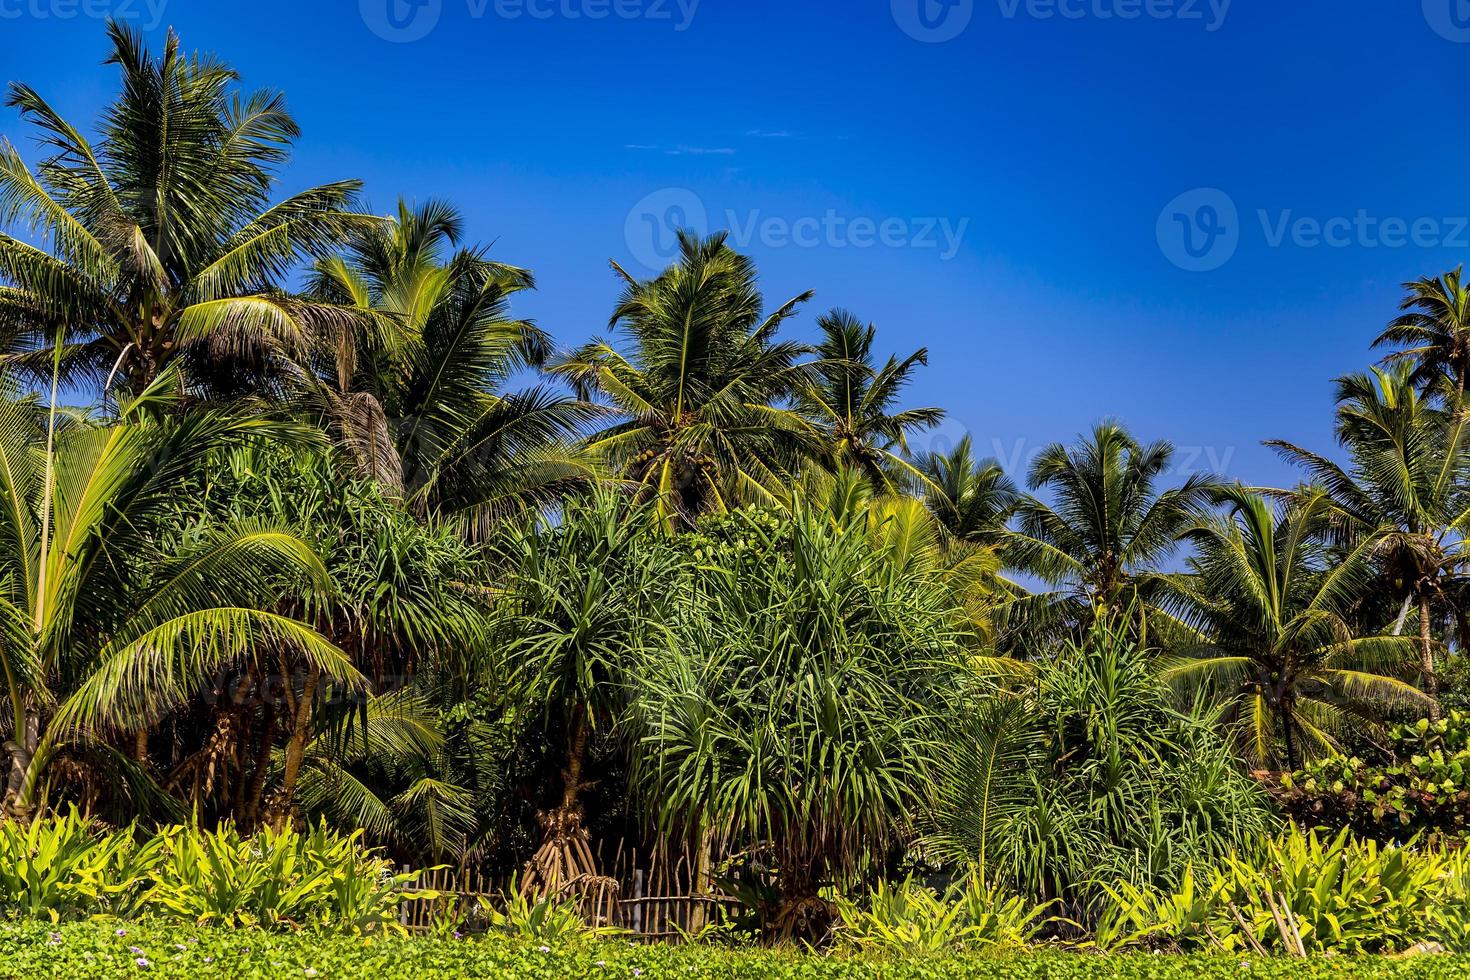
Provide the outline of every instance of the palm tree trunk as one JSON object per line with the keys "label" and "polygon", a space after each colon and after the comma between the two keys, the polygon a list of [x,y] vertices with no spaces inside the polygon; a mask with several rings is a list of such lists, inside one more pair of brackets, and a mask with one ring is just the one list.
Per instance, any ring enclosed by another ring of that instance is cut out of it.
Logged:
{"label": "palm tree trunk", "polygon": [[1290,699],[1281,699],[1279,706],[1279,712],[1283,730],[1287,767],[1288,771],[1294,772],[1300,769],[1300,761],[1298,755],[1298,749],[1292,722],[1293,708]]}
{"label": "palm tree trunk", "polygon": [[1430,718],[1437,721],[1441,715],[1437,699],[1438,692],[1437,677],[1434,663],[1431,630],[1431,617],[1430,598],[1427,591],[1421,591],[1419,598],[1419,630],[1421,662],[1421,670],[1426,693],[1434,700],[1430,707]]}
{"label": "palm tree trunk", "polygon": [[36,752],[39,747],[39,732],[40,720],[39,713],[32,704],[27,703],[24,709],[24,730],[16,735],[14,739],[5,743],[4,748],[10,755],[10,764],[6,786],[4,803],[6,816],[28,818],[29,807],[23,804],[27,777]]}
{"label": "palm tree trunk", "polygon": [[310,730],[315,697],[321,679],[321,668],[313,667],[309,673],[301,695],[298,700],[292,724],[291,736],[286,751],[280,807],[277,818],[278,826],[283,826],[290,812]]}
{"label": "palm tree trunk", "polygon": [[264,729],[259,742],[248,798],[245,807],[244,827],[253,830],[260,826],[262,817],[262,803],[277,726],[276,713],[273,706],[267,700],[264,707],[265,717]]}

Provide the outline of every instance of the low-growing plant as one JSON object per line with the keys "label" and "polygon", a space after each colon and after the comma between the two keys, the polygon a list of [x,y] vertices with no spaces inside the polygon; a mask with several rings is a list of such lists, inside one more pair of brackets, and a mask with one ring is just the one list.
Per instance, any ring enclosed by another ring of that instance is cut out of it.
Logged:
{"label": "low-growing plant", "polygon": [[983,948],[1022,948],[1033,941],[1051,920],[1045,917],[1048,906],[1038,906],[1022,898],[1004,893],[998,886],[985,884],[978,874],[972,874],[942,896],[911,879],[895,885],[880,882],[863,903],[838,899],[839,934],[848,944],[862,949],[898,955],[932,954],[947,950]]}
{"label": "low-growing plant", "polygon": [[63,816],[24,823],[12,820],[0,824],[0,909],[9,916],[23,918],[49,918],[52,922],[95,915],[133,915],[139,910],[148,887],[147,875],[158,860],[159,848],[153,843],[141,843],[132,831],[108,833],[93,821],[72,812]]}
{"label": "low-growing plant", "polygon": [[[134,827],[112,832],[73,812],[24,822],[10,821],[0,824],[0,910],[11,918],[60,920],[100,916],[131,918],[148,915],[212,926],[324,930],[367,934],[402,932],[396,916],[403,889],[417,880],[418,874],[394,874],[389,863],[361,846],[361,831],[348,836],[320,827],[303,834],[290,828],[243,837],[232,824],[208,833],[195,827],[170,827],[148,838]],[[416,897],[435,897],[420,890]]]}
{"label": "low-growing plant", "polygon": [[162,858],[152,872],[153,883],[149,896],[149,907],[204,925],[300,928],[364,933],[402,931],[396,912],[404,886],[417,879],[417,874],[394,874],[389,863],[361,848],[362,831],[343,836],[322,826],[303,834],[292,829],[266,830],[253,837],[243,837],[231,823],[210,834],[186,828],[173,828],[160,833]]}
{"label": "low-growing plant", "polygon": [[1170,891],[1153,891],[1122,883],[1107,888],[1113,902],[1100,919],[1092,944],[1107,949],[1138,947],[1184,951],[1199,950],[1262,951],[1285,955],[1395,953],[1429,942],[1462,949],[1470,933],[1470,860],[1462,855],[1355,839],[1346,829],[1335,836],[1295,832],[1262,843],[1255,852],[1231,854],[1212,868],[1188,872],[1181,887]]}
{"label": "low-growing plant", "polygon": [[524,895],[514,884],[498,904],[486,898],[480,898],[480,914],[493,930],[521,940],[552,946],[565,945],[591,938],[616,935],[619,930],[588,925],[576,901]]}

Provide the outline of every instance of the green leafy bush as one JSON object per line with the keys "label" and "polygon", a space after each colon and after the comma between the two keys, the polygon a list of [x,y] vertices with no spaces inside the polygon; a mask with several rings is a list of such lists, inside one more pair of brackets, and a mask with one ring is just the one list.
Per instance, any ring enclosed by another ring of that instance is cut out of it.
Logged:
{"label": "green leafy bush", "polygon": [[1439,943],[1450,949],[1465,949],[1470,930],[1470,863],[1464,855],[1408,848],[1355,839],[1345,830],[1330,838],[1313,832],[1264,841],[1254,854],[1232,854],[1201,875],[1192,870],[1179,888],[1166,892],[1146,890],[1124,883],[1109,889],[1113,903],[1101,919],[1094,942],[1105,948],[1136,946],[1182,950],[1215,948],[1231,951],[1267,950],[1276,953],[1398,953],[1422,943]]}
{"label": "green leafy bush", "polygon": [[1435,723],[1425,720],[1393,729],[1388,747],[1392,762],[1373,765],[1358,757],[1336,756],[1321,760],[1303,770],[1282,776],[1275,794],[1283,809],[1299,823],[1332,829],[1348,827],[1360,835],[1387,840],[1407,840],[1420,835],[1435,838],[1463,839],[1470,834],[1470,714],[1456,711]]}
{"label": "green leafy bush", "polygon": [[389,864],[361,847],[361,832],[347,836],[322,828],[304,834],[288,829],[244,837],[231,824],[209,833],[190,827],[166,828],[147,840],[133,828],[110,833],[91,821],[74,814],[38,819],[27,825],[12,821],[0,824],[0,910],[15,919],[61,920],[103,915],[125,918],[148,915],[206,925],[376,933],[398,931],[397,908],[403,887],[417,880],[418,874],[394,875]]}
{"label": "green leafy bush", "polygon": [[993,948],[1022,948],[1033,941],[1050,920],[1045,917],[1046,906],[1037,906],[1019,897],[1005,895],[997,887],[984,885],[976,874],[942,896],[910,879],[894,886],[881,882],[862,904],[844,899],[838,901],[839,933],[846,943],[859,949],[899,955],[929,954],[960,949]]}
{"label": "green leafy bush", "polygon": [[160,834],[162,858],[151,873],[153,884],[149,897],[149,909],[205,925],[303,928],[370,933],[397,929],[397,907],[402,887],[418,876],[393,874],[390,865],[360,848],[361,831],[345,837],[322,826],[304,835],[292,829],[266,830],[253,837],[243,837],[229,823],[211,834],[176,827]]}
{"label": "green leafy bush", "polygon": [[25,918],[48,918],[52,921],[96,915],[129,915],[137,912],[147,891],[147,873],[158,857],[156,844],[141,844],[132,832],[109,833],[73,812],[67,815],[26,824],[16,821],[0,822],[0,908],[7,916]]}

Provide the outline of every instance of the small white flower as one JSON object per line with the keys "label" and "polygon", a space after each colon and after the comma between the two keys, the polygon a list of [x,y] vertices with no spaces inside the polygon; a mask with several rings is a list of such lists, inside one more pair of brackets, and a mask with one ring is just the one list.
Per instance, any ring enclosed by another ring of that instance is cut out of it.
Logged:
{"label": "small white flower", "polygon": [[549,946],[543,945],[539,947],[540,952],[544,953],[548,953],[551,951]]}
{"label": "small white flower", "polygon": [[310,977],[314,977],[318,975],[318,971],[316,969],[307,967],[304,971],[305,976]]}
{"label": "small white flower", "polygon": [[139,957],[134,961],[138,967],[145,968],[150,967],[151,963],[144,957]]}

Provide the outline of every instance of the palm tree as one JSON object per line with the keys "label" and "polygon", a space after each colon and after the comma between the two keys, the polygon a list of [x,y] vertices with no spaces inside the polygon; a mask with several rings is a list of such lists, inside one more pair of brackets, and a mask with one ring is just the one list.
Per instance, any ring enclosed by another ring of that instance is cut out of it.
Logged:
{"label": "palm tree", "polygon": [[1271,442],[1285,457],[1303,466],[1333,504],[1333,536],[1347,547],[1366,542],[1377,565],[1381,585],[1402,608],[1394,632],[1399,633],[1411,605],[1417,606],[1420,664],[1424,686],[1432,698],[1437,692],[1432,625],[1436,607],[1456,613],[1465,560],[1459,544],[1470,521],[1470,508],[1461,488],[1470,466],[1470,432],[1465,415],[1432,407],[1415,388],[1418,372],[1406,362],[1389,369],[1348,376],[1337,380],[1337,436],[1352,458],[1347,469],[1323,457],[1286,442]]}
{"label": "palm tree", "polygon": [[1413,366],[1412,380],[1424,393],[1449,392],[1452,407],[1462,404],[1470,369],[1470,291],[1462,281],[1462,267],[1439,277],[1425,277],[1403,285],[1409,293],[1401,305],[1402,312],[1374,342],[1374,347],[1395,346],[1404,348],[1387,355],[1386,362],[1405,361]]}
{"label": "palm tree", "polygon": [[[462,689],[485,672],[477,668],[490,602],[477,585],[487,576],[476,550],[444,522],[420,520],[374,481],[342,479],[341,468],[329,453],[295,451],[259,442],[216,457],[190,480],[176,519],[187,537],[197,527],[264,523],[294,528],[318,558],[333,586],[328,590],[307,587],[282,595],[277,612],[308,623],[345,653],[376,690],[394,691],[412,677],[415,689],[442,675],[459,675],[462,681],[443,687]],[[175,723],[190,753],[172,769],[171,784],[208,769],[223,746],[227,761],[205,785],[251,782],[249,792],[233,794],[219,789],[215,800],[190,799],[191,809],[206,814],[205,801],[249,827],[262,822],[262,795],[269,783],[269,816],[279,823],[291,815],[310,744],[341,747],[341,733],[380,704],[341,696],[313,664],[282,650],[271,671],[280,685],[248,699],[227,699],[210,706],[208,713]],[[252,691],[261,682],[242,664],[223,689]]]}
{"label": "palm tree", "polygon": [[1231,507],[1231,514],[1203,523],[1189,533],[1198,550],[1191,560],[1192,574],[1171,577],[1170,592],[1174,607],[1208,638],[1185,653],[1185,659],[1165,673],[1169,681],[1203,690],[1226,706],[1227,720],[1249,759],[1262,766],[1276,759],[1295,771],[1305,755],[1315,756],[1337,749],[1336,735],[1354,724],[1372,727],[1385,709],[1427,705],[1430,698],[1397,676],[1415,665],[1415,641],[1397,636],[1355,636],[1348,619],[1349,609],[1371,579],[1376,540],[1367,537],[1344,554],[1332,554],[1322,541],[1336,515],[1333,501],[1320,489],[1305,489],[1277,509],[1262,495],[1239,487],[1219,490],[1218,499]]}
{"label": "palm tree", "polygon": [[798,389],[798,407],[816,427],[827,447],[831,466],[855,466],[879,487],[891,486],[893,472],[922,479],[922,475],[907,459],[909,434],[931,428],[943,421],[944,411],[938,408],[896,409],[895,402],[912,380],[916,368],[927,364],[927,350],[921,349],[901,361],[894,356],[879,370],[872,361],[876,327],[865,324],[846,311],[834,310],[817,321],[824,338],[815,348],[816,358],[809,381]]}
{"label": "palm tree", "polygon": [[483,248],[459,248],[463,221],[457,210],[435,201],[414,209],[400,201],[397,219],[373,228],[354,239],[350,253],[319,261],[311,292],[321,300],[363,312],[359,322],[373,328],[321,338],[319,401],[331,431],[356,461],[358,471],[404,492],[417,511],[439,513],[481,533],[495,519],[548,503],[596,476],[586,456],[568,448],[593,416],[591,408],[541,385],[510,393],[503,390],[515,373],[543,364],[551,342],[536,326],[509,316],[510,298],[535,285],[530,272],[490,260]]}
{"label": "palm tree", "polygon": [[1007,565],[1050,584],[1052,590],[1018,597],[1008,607],[1009,623],[1015,630],[1043,634],[1062,630],[1074,634],[1090,625],[1130,613],[1168,628],[1176,626],[1154,600],[1166,577],[1161,565],[1177,550],[1180,535],[1199,519],[1217,482],[1210,476],[1190,475],[1182,485],[1160,490],[1157,483],[1167,474],[1175,451],[1166,441],[1141,446],[1123,427],[1105,422],[1072,449],[1055,443],[1038,455],[1028,477],[1031,491],[1049,490],[1054,502],[1049,504],[1034,496],[1024,496],[1017,507],[1017,528],[1001,532]]}
{"label": "palm tree", "polygon": [[917,462],[925,482],[917,487],[931,511],[951,535],[960,540],[985,544],[996,543],[1021,499],[1019,490],[994,459],[974,460],[972,437],[966,434],[949,453],[931,452]]}
{"label": "palm tree", "polygon": [[21,227],[50,241],[53,252],[0,232],[0,337],[11,363],[39,377],[50,370],[53,345],[63,345],[63,377],[100,382],[116,376],[123,390],[139,393],[175,360],[188,363],[191,381],[226,389],[253,389],[277,358],[301,356],[312,334],[344,319],[344,312],[283,293],[283,277],[297,260],[329,250],[352,228],[372,219],[348,213],[359,184],[338,181],[268,204],[277,169],[299,131],[278,92],[234,94],[235,72],[210,56],[185,56],[172,32],[155,60],[136,31],[111,23],[112,63],[122,70],[122,93],[104,113],[99,140],[95,146],[28,85],[12,84],[7,103],[39,127],[41,144],[53,152],[31,173],[9,141],[0,144],[0,223]]}
{"label": "palm tree", "polygon": [[[351,690],[363,681],[341,651],[307,625],[273,610],[304,576],[326,589],[324,568],[308,546],[288,530],[256,521],[205,528],[173,547],[162,548],[164,522],[186,477],[213,454],[258,438],[292,439],[291,429],[260,419],[244,420],[212,412],[179,412],[178,380],[168,371],[109,423],[36,426],[33,403],[0,403],[0,618],[4,625],[4,695],[12,722],[6,747],[11,761],[4,803],[11,814],[26,815],[35,805],[52,767],[63,758],[90,793],[100,784],[115,786],[104,798],[126,809],[131,796],[116,786],[150,787],[146,736],[169,712],[195,697],[222,669],[239,662],[273,665],[281,656],[297,656],[332,682]],[[133,752],[124,754],[113,742],[123,731],[133,734]]]}
{"label": "palm tree", "polygon": [[811,294],[802,294],[765,316],[753,261],[730,250],[722,233],[705,240],[681,232],[679,260],[656,279],[639,282],[613,264],[627,285],[610,324],[627,330],[632,344],[625,354],[606,341],[596,341],[562,359],[551,370],[573,382],[581,393],[596,393],[607,399],[624,420],[593,437],[589,448],[656,503],[657,518],[671,527],[744,501],[771,501],[803,456],[813,455],[817,441],[810,425],[788,405],[802,375],[796,361],[807,348],[774,339],[779,328]]}

